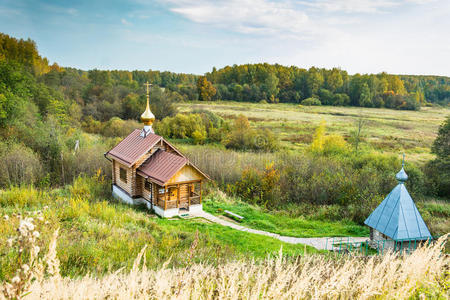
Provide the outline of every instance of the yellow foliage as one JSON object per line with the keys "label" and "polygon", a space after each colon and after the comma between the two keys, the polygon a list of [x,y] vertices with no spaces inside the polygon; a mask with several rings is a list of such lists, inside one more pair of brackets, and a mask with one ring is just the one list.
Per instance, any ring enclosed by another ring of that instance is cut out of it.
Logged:
{"label": "yellow foliage", "polygon": [[318,128],[316,129],[311,146],[311,151],[314,152],[320,152],[323,150],[324,140],[326,128],[326,124],[325,120],[322,120]]}
{"label": "yellow foliage", "polygon": [[342,136],[338,135],[330,135],[325,137],[323,142],[322,149],[323,152],[329,154],[333,153],[342,152],[348,150],[348,145],[347,143]]}
{"label": "yellow foliage", "polygon": [[326,128],[326,123],[323,119],[319,126],[316,130],[310,148],[311,151],[315,153],[320,153],[329,154],[341,152],[348,150],[348,145],[342,136],[333,134],[332,135],[325,136]]}

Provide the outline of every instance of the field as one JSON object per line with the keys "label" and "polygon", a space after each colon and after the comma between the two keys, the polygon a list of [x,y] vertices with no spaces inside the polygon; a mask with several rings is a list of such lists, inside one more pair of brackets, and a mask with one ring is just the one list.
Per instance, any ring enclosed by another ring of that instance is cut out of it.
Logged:
{"label": "field", "polygon": [[247,116],[253,126],[268,128],[278,135],[285,146],[289,149],[297,150],[305,148],[312,140],[314,130],[323,119],[326,123],[327,132],[341,135],[347,138],[357,129],[358,119],[363,118],[363,135],[365,139],[364,146],[385,153],[392,153],[398,155],[405,151],[408,160],[420,163],[424,162],[433,157],[430,153],[430,147],[437,134],[438,127],[450,112],[449,108],[441,108],[425,107],[418,111],[403,111],[388,109],[323,106],[301,106],[294,104],[266,104],[224,101],[206,102],[184,103],[179,105],[180,111],[189,111],[201,109],[212,111],[225,118],[232,119],[241,114]]}

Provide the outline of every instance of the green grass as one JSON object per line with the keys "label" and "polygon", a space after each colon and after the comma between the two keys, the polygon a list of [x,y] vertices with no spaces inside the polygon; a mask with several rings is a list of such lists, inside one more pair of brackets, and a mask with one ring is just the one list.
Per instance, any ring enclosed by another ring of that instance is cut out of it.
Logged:
{"label": "green grass", "polygon": [[416,201],[416,204],[421,214],[431,233],[436,236],[440,236],[450,232],[450,202],[444,200],[426,199],[422,201]]}
{"label": "green grass", "polygon": [[437,130],[439,126],[450,112],[449,108],[435,108],[425,107],[418,111],[402,111],[387,109],[324,106],[316,107],[309,107],[292,104],[265,104],[227,101],[219,101],[217,102],[205,102],[183,103],[179,105],[181,111],[190,111],[196,109],[203,109],[212,111],[226,118],[234,118],[240,114],[246,115],[253,126],[269,128],[282,139],[282,144],[290,149],[297,150],[304,149],[311,141],[314,130],[319,124],[321,120],[325,120],[327,124],[327,132],[348,137],[352,130],[356,130],[356,123],[359,117],[363,117],[365,124],[362,131],[365,137],[364,147],[387,153],[397,153],[406,151],[409,161],[424,162],[432,158],[430,147],[437,134]]}
{"label": "green grass", "polygon": [[285,211],[276,211],[268,212],[257,206],[250,205],[250,204],[238,201],[230,203],[211,199],[204,201],[204,210],[213,214],[226,215],[223,210],[228,210],[245,218],[240,223],[247,227],[276,233],[282,235],[296,237],[331,237],[354,236],[368,236],[369,230],[367,227],[358,225],[351,221],[344,220],[337,222],[307,218],[300,216],[291,216]]}
{"label": "green grass", "polygon": [[[216,264],[229,259],[243,258],[258,259],[277,254],[282,247],[284,254],[290,256],[300,256],[305,249],[304,245],[291,245],[272,238],[238,231],[208,222],[202,219],[178,219],[168,220],[159,218],[145,210],[113,202],[109,197],[109,185],[105,182],[96,182],[90,178],[79,178],[73,185],[63,189],[42,192],[32,188],[14,188],[0,193],[0,216],[9,215],[9,220],[0,219],[0,279],[9,278],[15,271],[17,267],[15,258],[17,254],[6,245],[6,239],[15,235],[18,221],[12,214],[26,215],[30,211],[43,210],[46,219],[49,223],[42,228],[38,229],[41,233],[40,249],[45,249],[53,232],[60,227],[57,249],[63,275],[72,277],[89,273],[98,275],[124,267],[129,269],[140,250],[147,244],[146,257],[148,267],[155,268],[170,260],[170,266],[183,266],[193,262],[200,262]],[[309,253],[318,252],[313,248],[307,247]],[[198,239],[195,243],[196,238],[196,231],[198,231]],[[191,249],[193,244],[198,246]]]}

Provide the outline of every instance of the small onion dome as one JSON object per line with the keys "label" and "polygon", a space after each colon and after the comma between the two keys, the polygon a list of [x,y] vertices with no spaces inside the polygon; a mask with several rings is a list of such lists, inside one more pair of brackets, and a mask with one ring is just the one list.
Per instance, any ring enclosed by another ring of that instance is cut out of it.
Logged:
{"label": "small onion dome", "polygon": [[408,176],[405,171],[403,167],[402,168],[396,175],[396,179],[401,183],[405,182],[406,180],[407,182]]}
{"label": "small onion dome", "polygon": [[149,126],[152,125],[153,121],[155,120],[155,116],[153,114],[150,110],[149,103],[148,99],[145,112],[141,115],[141,120],[144,124],[145,125]]}

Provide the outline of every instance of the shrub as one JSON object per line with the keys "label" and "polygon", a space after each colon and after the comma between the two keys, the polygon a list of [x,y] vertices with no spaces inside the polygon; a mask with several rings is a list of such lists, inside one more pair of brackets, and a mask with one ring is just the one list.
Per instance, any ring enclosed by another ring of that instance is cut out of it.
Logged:
{"label": "shrub", "polygon": [[274,206],[277,199],[279,199],[279,182],[280,176],[279,171],[274,168],[274,163],[272,162],[266,165],[263,171],[259,171],[251,167],[244,170],[240,181],[236,185],[237,192],[243,197],[256,202],[257,204],[265,206]]}
{"label": "shrub", "polygon": [[117,117],[113,117],[103,125],[103,127],[101,131],[101,134],[107,137],[124,137],[131,133],[134,129],[141,128],[142,126],[141,124],[133,120],[123,120]]}
{"label": "shrub", "polygon": [[248,120],[244,115],[240,115],[239,117],[235,119],[234,124],[230,133],[226,136],[222,142],[226,148],[240,150],[249,150],[258,151],[273,152],[279,148],[279,140],[270,130],[266,129],[252,129]]}
{"label": "shrub", "polygon": [[305,98],[302,102],[301,100],[301,105],[308,106],[319,106],[321,105],[321,101],[320,100],[316,98],[311,97],[306,99]]}
{"label": "shrub", "polygon": [[347,143],[342,136],[338,135],[329,135],[324,138],[323,147],[322,152],[323,150],[323,154],[327,155],[340,154],[347,152],[349,148]]}
{"label": "shrub", "polygon": [[110,189],[109,185],[105,182],[104,177],[100,169],[96,173],[96,174],[90,177],[84,175],[77,177],[74,181],[72,185],[68,186],[68,190],[73,197],[77,198],[77,197],[90,200],[91,201],[98,201],[110,198]]}
{"label": "shrub", "polygon": [[222,118],[211,112],[203,111],[197,111],[196,113],[186,114],[178,114],[174,117],[169,117],[165,118],[160,122],[155,123],[155,131],[164,137],[185,139],[187,138],[192,139],[195,144],[199,144],[203,143],[208,139],[216,142],[221,140],[229,128],[226,123]]}
{"label": "shrub", "polygon": [[338,154],[342,154],[348,152],[349,148],[347,143],[342,136],[336,135],[325,135],[326,131],[326,124],[323,119],[320,124],[317,128],[313,137],[313,140],[310,146],[310,151],[317,154],[331,155]]}
{"label": "shrub", "polygon": [[33,184],[38,183],[43,176],[43,168],[39,156],[29,148],[19,144],[14,144],[0,143],[0,161],[2,162],[2,166],[0,169],[0,186],[6,187],[10,185]]}
{"label": "shrub", "polygon": [[0,193],[0,205],[4,207],[10,206],[18,208],[31,207],[39,207],[46,204],[50,203],[50,199],[49,194],[45,192],[37,189],[32,186],[26,187],[12,187],[9,189]]}
{"label": "shrub", "polygon": [[333,105],[336,106],[340,106],[349,105],[350,103],[350,97],[346,94],[340,93],[333,95]]}
{"label": "shrub", "polygon": [[196,130],[192,133],[192,137],[195,144],[203,144],[206,139],[206,131],[202,131]]}

